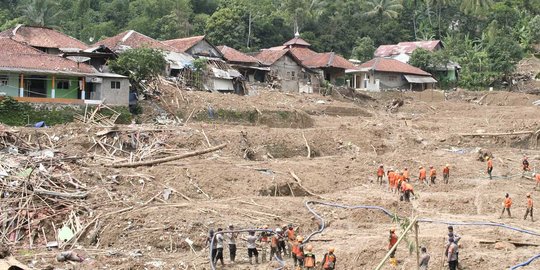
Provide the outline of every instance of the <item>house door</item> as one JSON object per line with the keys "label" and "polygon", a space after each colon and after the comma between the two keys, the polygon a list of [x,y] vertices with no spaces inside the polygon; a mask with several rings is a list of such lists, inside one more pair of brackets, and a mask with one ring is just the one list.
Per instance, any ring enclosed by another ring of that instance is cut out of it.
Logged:
{"label": "house door", "polygon": [[47,88],[46,90],[47,77],[45,76],[29,76],[25,81],[25,96],[32,97],[37,97],[46,98],[47,96]]}

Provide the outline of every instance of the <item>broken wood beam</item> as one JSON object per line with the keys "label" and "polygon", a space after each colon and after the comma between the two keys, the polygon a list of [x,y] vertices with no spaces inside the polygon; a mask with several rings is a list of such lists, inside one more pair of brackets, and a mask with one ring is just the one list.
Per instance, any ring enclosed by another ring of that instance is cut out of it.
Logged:
{"label": "broken wood beam", "polygon": [[183,154],[171,156],[169,157],[152,160],[136,162],[105,165],[106,167],[121,168],[125,167],[130,168],[142,166],[150,166],[171,161],[173,161],[194,156],[196,156],[216,151],[224,148],[228,145],[225,143],[214,147],[196,151],[190,152]]}
{"label": "broken wood beam", "polygon": [[462,136],[498,136],[517,135],[522,135],[531,134],[535,132],[533,131],[518,131],[516,132],[497,133],[462,133],[457,135]]}
{"label": "broken wood beam", "polygon": [[310,195],[313,196],[317,197],[321,199],[327,199],[319,195],[312,192],[303,186],[301,183],[302,182],[300,178],[292,171],[290,171],[290,173],[293,178],[297,183],[299,187],[300,187]]}

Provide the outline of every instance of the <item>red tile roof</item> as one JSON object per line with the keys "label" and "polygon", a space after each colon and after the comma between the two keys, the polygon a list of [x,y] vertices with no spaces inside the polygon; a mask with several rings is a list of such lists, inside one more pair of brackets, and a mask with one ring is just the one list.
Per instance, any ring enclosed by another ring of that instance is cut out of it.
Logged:
{"label": "red tile roof", "polygon": [[422,48],[430,51],[434,51],[438,46],[442,46],[441,40],[431,40],[429,41],[403,42],[392,45],[382,45],[378,47],[374,54],[376,58],[377,57],[387,57],[404,53],[405,54],[412,54],[412,52],[418,48]]}
{"label": "red tile roof", "polygon": [[137,32],[133,30],[129,30],[112,37],[107,38],[97,42],[93,46],[105,45],[105,46],[114,51],[121,51],[129,48],[133,49],[145,47],[168,51],[175,51],[175,49],[159,41]]}
{"label": "red tile roof", "polygon": [[332,52],[326,53],[318,53],[307,59],[303,61],[304,65],[311,68],[324,68],[329,67],[345,69],[357,69],[357,67],[353,64],[339,55]]}
{"label": "red tile roof", "polygon": [[303,61],[314,56],[318,54],[318,53],[308,48],[304,48],[297,47],[289,49],[293,55],[302,61]]}
{"label": "red tile roof", "polygon": [[43,52],[32,47],[21,43],[14,40],[10,38],[4,37],[0,37],[0,48],[2,48],[0,51],[0,55],[13,54],[42,54]]}
{"label": "red tile roof", "polygon": [[53,48],[68,48],[87,49],[88,45],[74,38],[57,31],[50,28],[19,25],[17,27],[0,32],[0,36],[9,37],[15,40],[29,45],[34,47]]}
{"label": "red tile roof", "polygon": [[283,46],[292,46],[294,47],[295,45],[300,46],[312,46],[308,42],[298,36],[295,36],[294,38],[284,43]]}
{"label": "red tile roof", "polygon": [[77,64],[76,62],[54,55],[44,53],[29,46],[8,38],[0,38],[0,59],[0,70],[5,69],[36,71],[62,72],[77,73],[96,73],[95,69],[90,65],[82,63]]}
{"label": "red tile roof", "polygon": [[289,51],[287,50],[262,50],[254,57],[256,58],[264,65],[265,65],[269,66],[273,64],[282,57]]}
{"label": "red tile roof", "polygon": [[360,69],[372,69],[376,71],[383,72],[397,73],[418,75],[425,76],[431,76],[431,74],[411,65],[404,63],[394,59],[384,58],[375,58],[360,65]]}
{"label": "red tile roof", "polygon": [[224,56],[225,59],[230,62],[243,63],[254,64],[258,64],[259,60],[256,58],[252,56],[243,53],[233,48],[226,46],[222,45],[224,46],[219,46],[217,47],[221,52]]}
{"label": "red tile roof", "polygon": [[174,47],[177,51],[181,52],[185,52],[194,46],[199,42],[203,40],[204,40],[205,36],[195,36],[193,37],[183,38],[164,41],[165,44],[169,46]]}

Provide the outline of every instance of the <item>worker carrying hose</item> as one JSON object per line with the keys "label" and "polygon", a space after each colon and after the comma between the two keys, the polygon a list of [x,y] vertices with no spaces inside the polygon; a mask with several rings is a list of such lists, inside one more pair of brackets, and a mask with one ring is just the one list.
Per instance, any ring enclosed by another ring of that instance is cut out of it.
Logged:
{"label": "worker carrying hose", "polygon": [[288,224],[287,227],[287,250],[289,257],[291,257],[293,256],[292,251],[292,246],[295,241],[296,243],[296,233],[292,224]]}
{"label": "worker carrying hose", "polygon": [[[388,248],[388,250],[391,250],[396,244],[398,240],[398,237],[395,232],[395,229],[391,229],[390,232]],[[395,249],[391,252],[390,257],[390,264],[393,266],[397,266],[397,259],[395,258],[395,254],[397,249]]]}
{"label": "worker carrying hose", "polygon": [[384,168],[383,164],[380,164],[378,169],[377,172],[377,180],[380,185],[384,184],[383,183],[383,178],[385,174],[384,169]]}
{"label": "worker carrying hose", "polygon": [[[265,263],[270,242],[269,232],[265,231],[262,231],[259,236],[259,241],[261,245],[261,258],[263,263]],[[263,225],[261,229],[268,230],[269,226],[268,225]]]}
{"label": "worker carrying hose", "polygon": [[298,267],[303,267],[304,263],[304,253],[302,244],[304,240],[305,239],[301,236],[297,236],[297,237],[293,244],[292,243],[292,247],[291,251],[294,265],[294,267],[300,266]]}
{"label": "worker carrying hose", "polygon": [[446,164],[442,171],[443,173],[443,179],[445,184],[448,184],[449,182],[449,172],[450,174],[449,164]]}
{"label": "worker carrying hose", "polygon": [[425,168],[422,167],[424,166],[420,166],[419,169],[419,178],[418,178],[421,183],[425,183],[426,185],[428,184],[426,180],[426,172]]}
{"label": "worker carrying hose", "polygon": [[430,173],[429,171],[430,180],[431,184],[435,185],[436,176],[437,172],[436,174],[436,170],[431,164],[430,167]]}
{"label": "worker carrying hose", "polygon": [[305,247],[304,260],[304,264],[305,270],[314,270],[316,265],[316,259],[315,254],[312,253],[313,247],[311,244],[309,244]]}
{"label": "worker carrying hose", "polygon": [[530,215],[532,221],[534,222],[533,213],[533,201],[529,192],[526,196],[527,198],[527,208],[525,213],[524,220],[526,220],[528,215]]}
{"label": "worker carrying hose", "polygon": [[449,238],[449,245],[448,243],[445,253],[446,258],[447,256],[448,267],[449,265],[449,270],[457,270],[458,263],[458,259],[457,255],[458,251],[458,247],[456,243],[454,242],[454,238]]}
{"label": "worker carrying hose", "polygon": [[337,259],[334,253],[335,252],[335,248],[332,247],[328,249],[328,253],[325,254],[322,261],[322,269],[327,270],[334,270],[336,265]]}
{"label": "worker carrying hose", "polygon": [[410,202],[410,199],[411,193],[414,197],[414,194],[415,196],[413,187],[410,183],[406,182],[403,182],[401,186],[401,189],[403,193],[403,197],[405,202]]}
{"label": "worker carrying hose", "polygon": [[506,209],[507,212],[509,217],[511,218],[511,214],[510,209],[512,205],[512,200],[507,192],[505,195],[505,198],[503,202],[503,209],[500,218],[502,218]]}
{"label": "worker carrying hose", "polygon": [[247,248],[249,260],[250,264],[253,264],[252,259],[252,257],[255,257],[255,263],[257,264],[259,263],[258,256],[258,252],[256,242],[258,239],[257,235],[256,237],[255,235],[255,231],[249,231],[249,235],[246,240],[247,242]]}
{"label": "worker carrying hose", "polygon": [[271,247],[269,260],[271,261],[274,256],[277,256],[281,261],[282,257],[279,245],[279,241],[281,230],[281,228],[276,228],[275,233],[271,238]]}
{"label": "worker carrying hose", "polygon": [[493,163],[492,159],[488,156],[487,158],[486,156],[487,164],[487,172],[491,181],[492,178],[493,164]]}

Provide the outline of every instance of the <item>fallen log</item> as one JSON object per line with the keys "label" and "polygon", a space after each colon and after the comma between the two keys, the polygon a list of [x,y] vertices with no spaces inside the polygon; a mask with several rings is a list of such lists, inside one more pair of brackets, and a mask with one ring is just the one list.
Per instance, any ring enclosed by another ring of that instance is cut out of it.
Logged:
{"label": "fallen log", "polygon": [[221,144],[214,147],[187,153],[153,160],[144,161],[136,162],[105,165],[105,167],[121,168],[126,167],[130,168],[134,167],[145,166],[150,166],[171,161],[173,161],[194,156],[196,156],[216,151],[225,148],[228,144]]}
{"label": "fallen log", "polygon": [[520,135],[531,134],[535,132],[533,131],[519,131],[517,132],[496,133],[462,133],[458,135],[460,136],[497,136],[516,135]]}
{"label": "fallen log", "polygon": [[310,195],[313,196],[317,197],[321,199],[327,199],[319,195],[312,192],[306,188],[301,184],[301,179],[292,171],[290,171],[291,176],[292,176],[297,183],[299,187],[300,187]]}
{"label": "fallen log", "polygon": [[58,192],[45,190],[39,189],[37,189],[33,191],[33,192],[38,195],[44,195],[56,197],[68,198],[79,199],[83,199],[87,197],[89,193],[85,192],[65,193]]}

